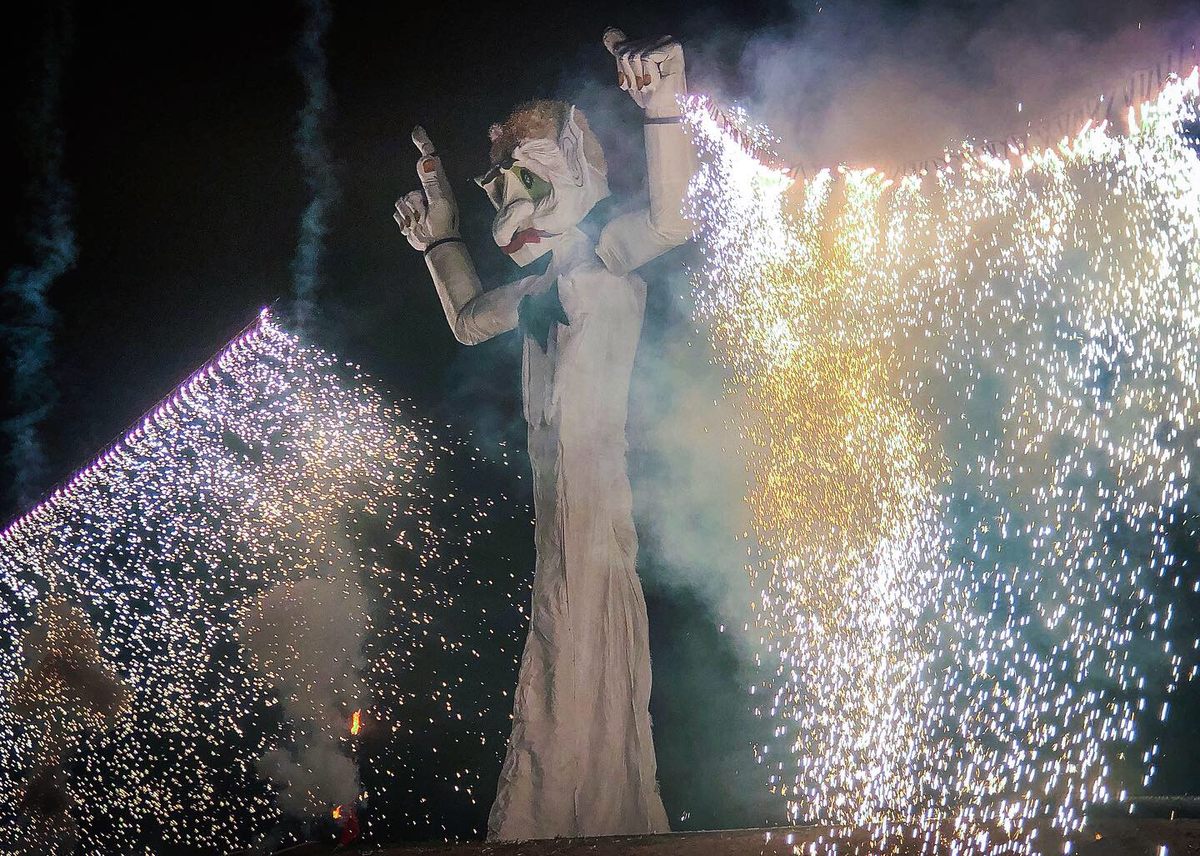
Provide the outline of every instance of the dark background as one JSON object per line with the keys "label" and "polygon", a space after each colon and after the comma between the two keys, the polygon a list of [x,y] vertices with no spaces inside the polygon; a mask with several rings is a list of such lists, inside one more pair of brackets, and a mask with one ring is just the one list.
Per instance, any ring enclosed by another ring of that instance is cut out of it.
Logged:
{"label": "dark background", "polygon": [[[258,308],[289,292],[299,217],[307,196],[292,138],[304,94],[292,54],[304,18],[299,2],[216,3],[168,7],[150,3],[80,4],[73,10],[75,37],[64,80],[65,173],[75,187],[79,262],[53,289],[51,301],[60,314],[53,371],[63,399],[45,433],[54,471],[60,476],[85,459],[250,320]],[[490,206],[470,180],[486,168],[487,129],[522,99],[562,95],[583,100],[620,96],[600,35],[614,21],[631,33],[673,32],[679,37],[771,23],[773,3],[731,3],[724,9],[679,2],[617,8],[581,3],[545,4],[527,14],[470,11],[445,4],[337,5],[327,45],[335,104],[328,134],[341,190],[322,267],[322,343],[362,362],[397,392],[435,410],[444,408],[448,374],[465,352],[448,334],[423,263],[400,236],[390,216],[393,200],[416,186],[411,126],[423,122],[442,152],[484,273],[511,278],[517,270],[490,249]],[[8,22],[3,39],[5,118],[13,120],[36,92],[45,15],[36,9]],[[3,145],[5,262],[22,258],[29,210],[20,200],[31,168],[15,128]],[[641,144],[637,110],[629,101],[623,127],[600,127],[607,142]],[[502,368],[483,369],[496,358],[490,351],[473,368],[506,393],[517,390],[516,377]],[[617,190],[638,186],[643,165],[635,160],[612,169]]]}
{"label": "dark background", "polygon": [[[43,431],[49,462],[46,489],[66,478],[251,321],[262,306],[289,295],[300,213],[308,197],[292,137],[304,92],[293,58],[304,17],[300,3],[215,3],[176,6],[148,3],[72,4],[74,37],[63,70],[64,175],[74,189],[78,262],[49,292],[57,314],[52,371],[59,398]],[[524,430],[520,415],[519,344],[513,335],[468,350],[451,337],[421,257],[408,246],[391,218],[392,202],[417,184],[410,127],[422,122],[437,143],[459,198],[465,232],[486,282],[517,276],[490,239],[491,207],[470,179],[486,169],[487,128],[525,98],[562,96],[616,121],[593,121],[608,150],[615,192],[637,195],[644,175],[639,110],[614,84],[615,69],[599,38],[610,23],[632,34],[736,32],[777,22],[774,3],[705,8],[685,2],[618,9],[580,3],[484,14],[445,4],[336,5],[327,44],[333,104],[328,136],[340,192],[322,261],[318,314],[307,333],[314,342],[359,363],[399,397],[489,448],[503,440],[523,458]],[[781,823],[783,806],[767,792],[750,747],[768,728],[749,706],[747,663],[719,630],[711,599],[674,583],[670,559],[645,531],[640,564],[652,619],[656,690],[653,706],[665,803],[676,829]],[[3,267],[35,261],[25,236],[35,204],[27,192],[41,165],[24,143],[22,120],[36,104],[49,11],[34,7],[10,19],[0,38],[6,132],[0,141],[4,206],[0,256]],[[652,286],[645,349],[653,354],[694,337],[681,291],[686,249],[663,259],[644,273]],[[499,765],[492,749],[477,761],[484,786],[474,813],[425,811],[396,837],[458,836],[482,829]],[[516,566],[533,567],[533,546],[528,527],[512,525],[495,548]],[[637,426],[651,417],[636,410],[631,417],[635,479],[653,480],[655,452]],[[692,64],[735,69],[739,49],[736,35],[705,50],[728,53],[724,62],[688,57]],[[515,501],[531,504],[522,480],[504,488]],[[745,561],[730,531],[727,539],[731,568]],[[712,525],[730,525],[721,509],[713,509]],[[6,518],[23,510],[6,495]]]}
{"label": "dark background", "polygon": [[[64,78],[65,173],[76,193],[77,266],[55,283],[49,297],[58,314],[52,372],[60,397],[44,432],[50,467],[47,489],[85,461],[249,322],[260,307],[288,294],[300,214],[308,196],[292,139],[303,91],[292,57],[304,16],[299,4],[280,2],[179,4],[139,3],[79,4],[73,8],[75,36]],[[659,3],[549,3],[478,10],[466,4],[337,4],[327,44],[334,105],[328,135],[340,190],[323,259],[319,314],[308,334],[320,345],[360,363],[395,395],[488,445],[501,440],[523,450],[515,336],[466,350],[451,338],[420,256],[405,243],[390,216],[393,200],[416,186],[410,126],[422,122],[438,146],[459,197],[465,229],[485,279],[512,278],[516,271],[490,244],[488,203],[469,180],[486,167],[487,127],[527,97],[567,97],[606,118],[595,125],[607,147],[615,192],[637,194],[643,171],[637,108],[615,87],[612,63],[599,42],[605,26],[617,24],[633,36],[671,32],[687,45],[692,89],[717,81],[725,94],[739,93],[738,67],[745,36],[760,29],[799,27],[815,7],[756,1]],[[749,749],[766,727],[749,712],[744,659],[718,631],[711,600],[674,583],[670,556],[647,536],[640,559],[651,615],[656,692],[653,704],[664,800],[676,828],[748,825],[782,821],[782,806],[767,795]],[[25,192],[36,166],[21,145],[20,120],[36,93],[46,12],[38,6],[8,15],[0,37],[5,121],[12,127],[0,140],[0,187],[4,201],[0,256],[4,267],[31,260],[25,239],[30,206]],[[644,351],[658,354],[694,337],[679,276],[687,249],[653,264]],[[1155,790],[1175,793],[1195,789],[1196,691],[1185,684],[1163,743]],[[636,491],[653,479],[656,451],[640,431],[648,416],[635,407],[630,420]],[[511,557],[532,563],[532,544],[523,536],[509,544]],[[1186,556],[1195,548],[1193,524],[1184,519],[1178,538]],[[1177,624],[1182,640],[1196,638],[1192,615]],[[21,511],[9,500],[5,517]]]}

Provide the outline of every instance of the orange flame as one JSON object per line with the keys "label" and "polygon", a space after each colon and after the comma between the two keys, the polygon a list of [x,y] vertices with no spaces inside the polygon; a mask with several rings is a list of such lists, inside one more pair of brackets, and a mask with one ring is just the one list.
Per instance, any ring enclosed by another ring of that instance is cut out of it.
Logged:
{"label": "orange flame", "polygon": [[333,807],[332,813],[332,817],[336,820],[341,820],[343,811],[341,805]]}
{"label": "orange flame", "polygon": [[350,726],[350,731],[351,735],[358,735],[361,729],[361,710],[355,710],[352,715]]}

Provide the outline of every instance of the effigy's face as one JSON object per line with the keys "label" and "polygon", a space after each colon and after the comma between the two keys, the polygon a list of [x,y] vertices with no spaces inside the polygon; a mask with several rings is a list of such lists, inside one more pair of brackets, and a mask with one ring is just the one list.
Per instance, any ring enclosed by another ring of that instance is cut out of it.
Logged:
{"label": "effigy's face", "polygon": [[603,169],[588,161],[583,140],[583,131],[571,115],[557,140],[541,138],[526,139],[514,148],[510,156],[494,166],[476,182],[484,189],[497,212],[492,225],[493,237],[499,247],[519,266],[525,266],[553,249],[563,234],[580,223],[596,203],[609,194]]}
{"label": "effigy's face", "polygon": [[498,246],[519,266],[525,266],[551,250],[563,232],[553,215],[557,200],[554,186],[547,179],[513,157],[491,169],[479,182],[497,211],[492,227],[493,236]]}

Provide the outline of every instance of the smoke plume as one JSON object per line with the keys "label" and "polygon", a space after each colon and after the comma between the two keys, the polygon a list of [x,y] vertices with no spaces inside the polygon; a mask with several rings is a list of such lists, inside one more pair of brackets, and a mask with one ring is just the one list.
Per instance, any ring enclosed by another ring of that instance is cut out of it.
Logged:
{"label": "smoke plume", "polygon": [[18,805],[20,814],[25,821],[24,838],[17,846],[17,852],[23,856],[51,853],[73,853],[78,843],[78,826],[71,812],[72,801],[67,785],[65,769],[60,763],[49,763],[37,767],[29,774]]}
{"label": "smoke plume", "polygon": [[295,148],[304,170],[306,187],[311,195],[301,217],[299,241],[293,263],[293,292],[298,320],[303,325],[312,315],[320,282],[320,267],[330,212],[338,193],[326,136],[326,125],[331,99],[324,42],[331,20],[331,11],[327,0],[305,0],[305,26],[297,46],[296,65],[303,81],[306,101],[300,112],[295,138]]}
{"label": "smoke plume", "polygon": [[25,823],[23,853],[71,853],[77,833],[67,781],[66,760],[84,733],[99,733],[113,727],[130,706],[130,689],[108,668],[93,627],[81,608],[55,597],[41,604],[23,645],[26,667],[9,694],[10,709],[25,723],[34,743],[35,758],[27,775],[19,805]]}
{"label": "smoke plume", "polygon": [[[1120,118],[1129,98],[1145,97],[1148,81],[1196,63],[1195,40],[1200,32],[1200,17],[1194,4],[1168,0],[1135,4],[1106,0],[1047,4],[1029,0],[1000,3],[955,3],[939,0],[903,6],[878,2],[828,4],[817,13],[807,6],[791,25],[749,35],[741,60],[743,91],[751,114],[781,136],[788,154],[810,168],[846,163],[895,170],[938,155],[948,145],[963,139],[994,140],[1041,129],[1057,138],[1083,124],[1084,114],[1103,95]],[[1097,118],[1113,117],[1105,106]]]}
{"label": "smoke plume", "polygon": [[9,699],[13,712],[36,726],[47,746],[47,757],[61,757],[63,745],[72,737],[85,730],[102,731],[112,726],[129,705],[129,691],[106,665],[96,634],[87,617],[80,608],[61,599],[51,599],[39,607],[35,621],[24,641],[26,668],[11,692]]}
{"label": "smoke plume", "polygon": [[33,206],[27,237],[33,260],[10,270],[3,283],[3,304],[9,320],[4,329],[6,354],[11,374],[12,415],[2,426],[10,444],[8,457],[12,475],[12,499],[23,508],[32,504],[45,482],[46,459],[40,428],[54,405],[57,396],[49,371],[57,315],[47,299],[51,286],[75,263],[77,251],[72,223],[74,204],[72,189],[63,175],[63,134],[60,111],[63,70],[71,43],[71,21],[62,6],[51,8],[42,56],[41,83],[34,106],[27,113],[27,135],[32,177],[28,193]]}
{"label": "smoke plume", "polygon": [[[1109,0],[1047,4],[1026,0],[995,4],[927,0],[913,5],[873,0],[863,3],[793,3],[790,16],[762,30],[705,13],[668,25],[685,46],[690,88],[727,105],[735,101],[780,137],[780,153],[809,169],[846,163],[896,170],[933,157],[960,139],[993,140],[1040,130],[1058,134],[1058,117],[1089,107],[1103,94],[1123,116],[1127,84],[1175,71],[1200,59],[1192,47],[1200,19],[1194,5],[1178,2],[1120,3]],[[631,400],[631,469],[643,548],[638,565],[650,599],[655,665],[655,695],[656,739],[664,797],[676,827],[776,820],[753,785],[708,804],[713,783],[756,781],[747,743],[761,740],[769,717],[751,723],[743,713],[745,687],[755,682],[758,636],[745,611],[753,601],[746,566],[756,564],[757,543],[745,538],[748,478],[725,375],[714,359],[705,320],[691,316],[691,284],[668,271],[682,267],[678,255],[641,272],[650,285],[646,330],[639,352]],[[581,105],[605,146],[615,192],[637,192],[644,160],[634,128],[637,112],[611,83],[611,69],[598,46],[582,50],[553,93]],[[706,639],[706,622],[722,625],[723,636]],[[689,771],[704,767],[703,784],[689,785]],[[696,710],[721,712],[706,721]]]}
{"label": "smoke plume", "polygon": [[318,816],[329,812],[332,807],[354,802],[359,789],[357,768],[347,739],[348,725],[354,711],[363,706],[362,649],[367,626],[366,596],[357,581],[311,578],[277,585],[255,599],[244,613],[239,639],[257,669],[277,688],[284,718],[292,725],[292,745],[268,750],[258,762],[259,773],[280,788],[279,802],[284,811],[295,816]]}

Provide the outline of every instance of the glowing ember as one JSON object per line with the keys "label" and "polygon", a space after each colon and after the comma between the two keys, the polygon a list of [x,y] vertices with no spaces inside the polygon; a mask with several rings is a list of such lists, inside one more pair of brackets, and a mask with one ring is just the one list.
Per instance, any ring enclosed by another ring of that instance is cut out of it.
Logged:
{"label": "glowing ember", "polygon": [[[120,441],[41,504],[0,533],[0,825],[18,830],[23,771],[35,768],[47,733],[67,729],[36,717],[62,708],[58,663],[79,674],[78,631],[48,649],[72,655],[42,657],[38,680],[28,680],[28,631],[37,612],[60,600],[77,606],[96,636],[95,660],[129,688],[116,716],[73,757],[69,783],[85,852],[118,853],[157,849],[228,853],[272,829],[283,829],[280,793],[263,779],[260,760],[269,753],[289,759],[291,749],[336,747],[345,735],[345,719],[324,736],[289,722],[274,681],[268,681],[238,640],[239,620],[264,594],[306,591],[301,583],[352,581],[381,606],[367,631],[371,654],[360,665],[362,685],[385,721],[402,721],[421,709],[421,737],[395,727],[372,746],[383,758],[355,758],[378,803],[373,824],[438,829],[443,821],[430,807],[460,812],[474,803],[479,771],[402,754],[406,744],[434,736],[446,746],[502,747],[509,726],[503,698],[470,668],[485,661],[492,674],[513,668],[523,579],[502,558],[464,574],[471,543],[495,523],[497,505],[528,522],[526,508],[494,493],[486,500],[443,479],[447,466],[471,471],[474,491],[487,464],[477,450],[378,395],[358,368],[303,342],[265,314]],[[390,789],[412,794],[407,765],[421,763],[426,790],[406,806]],[[407,675],[443,669],[446,680],[414,687]],[[311,814],[325,816],[337,798],[311,804]],[[462,629],[457,634],[429,632],[438,625]],[[491,600],[476,593],[494,585]],[[503,587],[487,573],[503,574]]]}
{"label": "glowing ember", "polygon": [[355,710],[352,715],[349,729],[351,735],[357,736],[361,729],[361,710]]}
{"label": "glowing ember", "polygon": [[[762,714],[776,719],[776,745],[758,747],[772,787],[786,797],[793,819],[876,826],[879,839],[862,852],[882,852],[900,824],[915,828],[929,849],[951,827],[957,853],[1032,853],[1035,822],[1077,831],[1086,805],[1118,796],[1125,787],[1116,759],[1134,741],[1143,710],[1166,713],[1162,698],[1179,680],[1183,660],[1167,638],[1182,578],[1166,530],[1184,503],[1194,445],[1185,432],[1200,423],[1200,163],[1180,129],[1197,118],[1198,73],[1143,106],[1123,136],[1090,125],[1053,149],[996,154],[965,150],[938,173],[892,181],[874,170],[838,170],[800,181],[749,156],[762,131],[732,137],[702,101],[688,110],[698,139],[711,156],[692,186],[705,260],[693,281],[699,314],[714,333],[740,413],[753,475],[748,496],[759,539],[774,558],[755,568],[757,630],[773,683],[755,688]],[[1142,758],[1148,782],[1157,748]]]}

